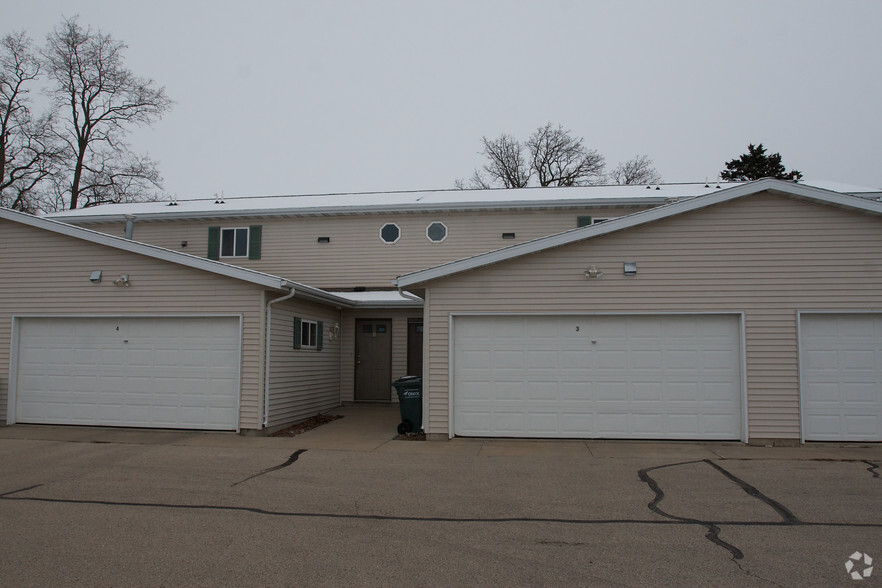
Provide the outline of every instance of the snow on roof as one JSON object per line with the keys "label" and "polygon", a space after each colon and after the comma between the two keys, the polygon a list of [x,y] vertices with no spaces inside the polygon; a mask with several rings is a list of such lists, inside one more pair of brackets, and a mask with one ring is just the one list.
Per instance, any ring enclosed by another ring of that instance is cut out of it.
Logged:
{"label": "snow on roof", "polygon": [[871,194],[882,194],[882,188],[873,188],[825,180],[800,180],[798,183],[814,187],[844,194],[860,195]]}
{"label": "snow on roof", "polygon": [[360,307],[406,306],[423,307],[423,300],[412,295],[406,296],[397,291],[366,291],[362,292],[340,291],[330,291],[327,293],[342,298],[351,302]]}
{"label": "snow on roof", "polygon": [[[648,185],[623,185],[473,190],[441,190],[301,195],[215,198],[106,205],[51,213],[48,217],[68,222],[119,222],[131,215],[141,221],[176,219],[263,216],[311,216],[430,211],[547,208],[601,205],[607,206],[656,205],[674,199],[688,199],[744,184],[744,182],[701,182],[691,183]],[[877,189],[819,180],[798,183],[841,193],[868,196],[882,192]]]}
{"label": "snow on roof", "polygon": [[141,220],[179,218],[207,218],[231,216],[326,215],[445,210],[469,210],[574,206],[597,204],[613,205],[644,204],[657,204],[672,198],[692,198],[740,183],[703,183],[640,185],[472,190],[444,190],[252,197],[214,199],[177,200],[176,205],[168,201],[122,204],[112,204],[53,213],[47,216],[65,221],[98,222],[119,222],[129,215]]}

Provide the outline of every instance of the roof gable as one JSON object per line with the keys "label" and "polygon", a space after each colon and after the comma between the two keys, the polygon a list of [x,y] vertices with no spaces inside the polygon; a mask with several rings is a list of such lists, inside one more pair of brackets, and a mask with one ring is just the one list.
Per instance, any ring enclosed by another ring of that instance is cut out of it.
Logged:
{"label": "roof gable", "polygon": [[763,192],[874,214],[882,216],[882,202],[842,194],[791,182],[772,179],[763,179],[695,198],[671,203],[594,225],[572,230],[411,273],[398,277],[395,282],[399,289],[527,255],[639,226]]}
{"label": "roof gable", "polygon": [[323,291],[276,276],[199,257],[82,228],[56,221],[37,217],[8,209],[0,208],[0,219],[59,234],[116,249],[208,272],[284,292],[288,292],[295,289],[301,296],[344,307],[352,305],[350,301]]}

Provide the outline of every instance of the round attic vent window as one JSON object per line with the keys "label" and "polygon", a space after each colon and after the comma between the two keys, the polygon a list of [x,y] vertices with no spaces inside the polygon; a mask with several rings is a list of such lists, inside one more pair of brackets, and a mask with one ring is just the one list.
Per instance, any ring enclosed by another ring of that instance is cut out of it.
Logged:
{"label": "round attic vent window", "polygon": [[447,228],[445,224],[441,222],[433,222],[427,227],[426,234],[428,239],[433,242],[439,243],[445,240],[447,236]]}
{"label": "round attic vent window", "polygon": [[386,223],[380,230],[380,236],[383,242],[391,244],[397,242],[400,238],[400,228],[396,224],[392,223]]}

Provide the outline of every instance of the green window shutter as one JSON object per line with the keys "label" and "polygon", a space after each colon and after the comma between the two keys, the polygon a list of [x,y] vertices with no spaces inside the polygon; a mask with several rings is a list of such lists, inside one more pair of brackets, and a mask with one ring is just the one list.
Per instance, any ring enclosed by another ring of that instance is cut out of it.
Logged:
{"label": "green window shutter", "polygon": [[220,227],[208,227],[208,247],[207,258],[213,260],[219,260],[220,246]]}
{"label": "green window shutter", "polygon": [[317,351],[321,351],[323,347],[323,322],[318,320],[317,331],[317,339],[316,343]]}
{"label": "green window shutter", "polygon": [[580,228],[586,226],[592,225],[592,216],[577,216],[577,227]]}
{"label": "green window shutter", "polygon": [[262,225],[253,225],[249,227],[249,241],[248,258],[254,260],[261,258],[261,249]]}
{"label": "green window shutter", "polygon": [[301,349],[301,342],[302,320],[298,317],[294,317],[293,326],[293,349]]}

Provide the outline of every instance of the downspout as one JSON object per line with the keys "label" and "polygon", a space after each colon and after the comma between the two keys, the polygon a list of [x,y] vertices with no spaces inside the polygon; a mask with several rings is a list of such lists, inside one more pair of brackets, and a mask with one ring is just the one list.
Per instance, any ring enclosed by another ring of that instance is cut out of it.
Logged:
{"label": "downspout", "polygon": [[295,291],[292,287],[289,293],[279,298],[269,301],[266,308],[266,329],[265,352],[264,411],[262,428],[266,429],[268,424],[269,410],[270,382],[271,337],[271,306],[276,303],[288,300],[295,296]]}
{"label": "downspout", "polygon": [[133,215],[125,215],[125,230],[124,235],[126,240],[132,240],[133,236],[133,227],[135,216]]}
{"label": "downspout", "polygon": [[418,302],[422,303],[426,302],[423,299],[409,292],[403,290],[402,287],[398,286],[398,292],[400,296],[407,299]]}

